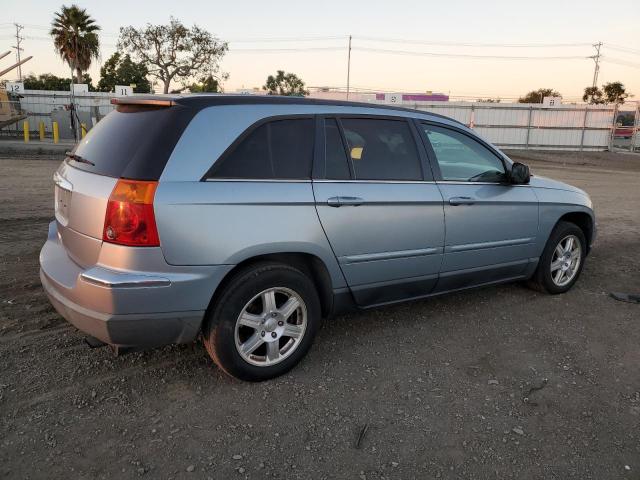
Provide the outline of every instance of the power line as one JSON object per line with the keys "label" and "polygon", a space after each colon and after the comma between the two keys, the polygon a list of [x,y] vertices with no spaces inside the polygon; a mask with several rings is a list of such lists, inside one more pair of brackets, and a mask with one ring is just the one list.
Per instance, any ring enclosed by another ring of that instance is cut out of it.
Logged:
{"label": "power line", "polygon": [[281,42],[304,41],[302,42],[311,41],[336,40],[343,40],[349,36],[308,36],[306,37],[251,37],[253,38],[236,39],[232,38],[224,40],[230,43],[242,43],[265,42]]}
{"label": "power line", "polygon": [[588,58],[583,56],[516,56],[494,55],[457,54],[447,53],[425,52],[412,51],[361,47],[355,46],[353,50],[368,52],[398,55],[420,56],[437,57],[463,58],[482,59],[495,59],[518,60],[568,60],[583,59]]}
{"label": "power line", "polygon": [[228,50],[232,53],[275,53],[298,52],[321,51],[344,51],[346,47],[302,47],[300,48],[241,48],[237,49],[231,48]]}
{"label": "power line", "polygon": [[628,53],[636,55],[640,55],[640,50],[638,50],[622,46],[615,45],[607,43],[603,44],[608,48],[622,52]]}
{"label": "power line", "polygon": [[640,63],[636,63],[614,58],[603,56],[602,61],[604,62],[616,64],[633,67],[634,68],[640,68]]}
{"label": "power line", "polygon": [[580,47],[589,46],[592,44],[587,42],[581,43],[541,43],[525,44],[503,43],[487,43],[457,42],[429,41],[379,37],[357,36],[353,38],[355,39],[386,43],[416,44],[440,46],[481,47],[496,47],[519,48],[545,48],[568,47]]}

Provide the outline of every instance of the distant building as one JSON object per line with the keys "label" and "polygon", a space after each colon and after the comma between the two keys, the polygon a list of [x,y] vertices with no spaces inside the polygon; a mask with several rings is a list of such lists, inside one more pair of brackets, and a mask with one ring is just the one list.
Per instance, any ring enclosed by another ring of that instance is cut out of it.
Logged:
{"label": "distant building", "polygon": [[386,104],[413,104],[423,102],[438,102],[442,101],[445,102],[449,101],[449,96],[442,93],[424,92],[426,93],[377,93],[374,99],[378,102],[382,102]]}

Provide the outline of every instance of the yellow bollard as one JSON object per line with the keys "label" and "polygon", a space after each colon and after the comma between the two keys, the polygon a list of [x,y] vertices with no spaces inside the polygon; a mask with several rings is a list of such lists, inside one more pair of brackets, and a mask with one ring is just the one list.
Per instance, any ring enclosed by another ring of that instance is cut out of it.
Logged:
{"label": "yellow bollard", "polygon": [[83,123],[80,124],[81,128],[81,137],[84,138],[85,138],[87,131],[86,125]]}
{"label": "yellow bollard", "polygon": [[25,120],[23,123],[24,138],[24,142],[27,143],[29,142],[29,125],[28,121]]}
{"label": "yellow bollard", "polygon": [[59,129],[58,122],[54,121],[52,122],[53,136],[53,140],[54,144],[57,144],[59,141]]}
{"label": "yellow bollard", "polygon": [[42,142],[45,138],[45,125],[43,121],[40,121],[39,124],[39,137]]}

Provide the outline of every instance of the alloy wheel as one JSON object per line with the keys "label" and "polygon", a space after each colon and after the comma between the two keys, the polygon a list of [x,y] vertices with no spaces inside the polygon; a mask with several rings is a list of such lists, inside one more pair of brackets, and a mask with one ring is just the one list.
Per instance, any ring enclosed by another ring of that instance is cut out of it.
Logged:
{"label": "alloy wheel", "polygon": [[246,362],[258,366],[269,366],[279,363],[291,355],[298,347],[304,335],[307,324],[307,308],[301,296],[291,289],[280,287],[274,287],[263,291],[256,295],[245,305],[236,321],[235,332],[235,342],[237,351]]}
{"label": "alloy wheel", "polygon": [[567,235],[558,242],[551,259],[551,277],[554,284],[560,287],[564,287],[574,279],[580,267],[582,249],[580,241],[575,235]]}

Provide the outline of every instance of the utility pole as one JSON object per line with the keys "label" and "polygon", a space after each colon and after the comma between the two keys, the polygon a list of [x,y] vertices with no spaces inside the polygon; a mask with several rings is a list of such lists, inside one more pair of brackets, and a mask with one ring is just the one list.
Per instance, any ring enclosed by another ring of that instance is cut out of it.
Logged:
{"label": "utility pole", "polygon": [[593,78],[592,87],[596,87],[599,71],[600,50],[603,43],[601,42],[597,42],[599,43],[593,44],[593,46],[596,50],[596,54],[592,56],[588,57],[589,58],[593,59],[595,63],[594,74]]}
{"label": "utility pole", "polygon": [[353,36],[349,35],[348,44],[348,59],[347,80],[347,88],[346,97],[347,101],[349,99],[350,87],[350,69],[351,49],[352,37]]}
{"label": "utility pole", "polygon": [[16,45],[12,46],[16,51],[16,56],[18,64],[18,71],[19,81],[22,81],[21,62],[21,51],[23,50],[21,47],[21,42],[24,38],[20,34],[24,27],[25,26],[14,23],[16,30]]}

